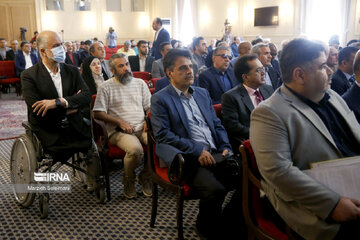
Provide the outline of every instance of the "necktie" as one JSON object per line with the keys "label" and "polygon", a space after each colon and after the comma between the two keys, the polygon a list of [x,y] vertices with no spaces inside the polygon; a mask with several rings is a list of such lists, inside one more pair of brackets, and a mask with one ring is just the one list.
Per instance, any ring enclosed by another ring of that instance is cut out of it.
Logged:
{"label": "necktie", "polygon": [[352,86],[354,84],[355,80],[354,76],[351,76],[349,79],[350,85]]}
{"label": "necktie", "polygon": [[263,101],[263,98],[258,90],[256,90],[254,94],[256,95],[256,99],[258,104]]}

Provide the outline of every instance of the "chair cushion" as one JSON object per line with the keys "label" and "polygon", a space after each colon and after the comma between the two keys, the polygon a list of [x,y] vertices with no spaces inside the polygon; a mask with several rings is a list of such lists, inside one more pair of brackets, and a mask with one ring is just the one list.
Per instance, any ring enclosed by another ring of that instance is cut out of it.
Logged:
{"label": "chair cushion", "polygon": [[108,143],[108,156],[111,158],[116,158],[114,159],[123,158],[125,156],[126,152],[114,145],[109,142]]}
{"label": "chair cushion", "polygon": [[13,84],[19,82],[20,82],[20,78],[5,78],[7,79],[2,79],[0,80],[0,84]]}
{"label": "chair cushion", "polygon": [[[154,150],[154,156],[153,156],[155,168],[157,175],[167,182],[170,183],[170,181],[168,175],[168,168],[166,167],[160,167],[159,159]],[[191,188],[187,184],[183,183],[184,191],[184,196],[186,197],[190,196],[191,192]]]}

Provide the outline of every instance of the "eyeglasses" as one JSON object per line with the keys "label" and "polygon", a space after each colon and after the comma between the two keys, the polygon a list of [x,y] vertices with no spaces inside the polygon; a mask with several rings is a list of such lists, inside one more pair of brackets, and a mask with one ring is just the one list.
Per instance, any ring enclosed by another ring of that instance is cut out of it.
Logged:
{"label": "eyeglasses", "polygon": [[232,56],[230,55],[223,54],[219,55],[214,55],[216,56],[220,56],[224,59],[227,58],[230,60],[232,59]]}
{"label": "eyeglasses", "polygon": [[264,67],[260,67],[256,69],[256,70],[254,71],[258,73],[265,72],[265,68]]}

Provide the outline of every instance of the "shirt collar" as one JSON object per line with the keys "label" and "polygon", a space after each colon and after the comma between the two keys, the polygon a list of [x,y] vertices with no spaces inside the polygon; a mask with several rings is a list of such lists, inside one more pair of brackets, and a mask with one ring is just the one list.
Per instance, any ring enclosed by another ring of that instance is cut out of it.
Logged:
{"label": "shirt collar", "polygon": [[[182,91],[177,88],[171,83],[171,85],[174,89],[179,97],[181,96],[182,93],[184,95]],[[194,89],[190,86],[188,90],[189,94],[192,95],[194,91]]]}
{"label": "shirt collar", "polygon": [[353,76],[345,72],[343,72],[347,79],[348,80]]}
{"label": "shirt collar", "polygon": [[259,91],[259,88],[255,89],[252,88],[247,86],[248,85],[243,84],[243,85],[247,91],[249,95],[249,96],[254,95],[255,91]]}
{"label": "shirt collar", "polygon": [[316,103],[310,100],[299,94],[293,90],[285,84],[284,84],[286,88],[301,100],[311,107],[317,107],[321,106],[325,104],[329,101],[330,97],[330,96],[326,91],[324,96],[319,102],[319,104]]}
{"label": "shirt collar", "polygon": [[56,75],[60,74],[60,64],[58,64],[58,71],[55,75],[43,62],[43,64],[51,76],[58,76]]}

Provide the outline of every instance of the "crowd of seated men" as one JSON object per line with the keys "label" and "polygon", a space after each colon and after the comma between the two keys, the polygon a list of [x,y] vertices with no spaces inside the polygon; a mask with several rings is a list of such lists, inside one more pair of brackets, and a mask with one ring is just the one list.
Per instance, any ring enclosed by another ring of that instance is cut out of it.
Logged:
{"label": "crowd of seated men", "polygon": [[[170,167],[175,153],[182,153],[186,158],[185,181],[200,194],[199,214],[195,225],[200,235],[208,239],[220,239],[222,232],[222,205],[228,189],[216,175],[216,158],[219,154],[223,156],[237,151],[242,141],[250,138],[262,177],[265,194],[277,212],[296,234],[306,239],[348,239],[358,226],[360,217],[360,202],[335,193],[302,172],[313,162],[360,155],[360,63],[359,42],[355,40],[342,49],[337,38],[330,39],[329,45],[301,38],[284,41],[280,52],[275,44],[258,37],[251,42],[243,41],[237,36],[223,40],[213,41],[209,47],[203,37],[194,37],[193,42],[189,47],[182,47],[177,40],[171,40],[157,17],[153,22],[155,39],[151,55],[146,40],[124,42],[124,46],[113,52],[111,58],[106,60],[106,48],[101,41],[66,41],[62,49],[59,36],[53,32],[44,32],[31,42],[21,42],[19,51],[17,41],[13,39],[10,50],[5,39],[0,38],[0,60],[13,60],[23,85],[24,96],[31,114],[30,121],[39,127],[37,134],[47,142],[46,148],[56,151],[69,141],[69,137],[50,132],[50,121],[68,119],[80,144],[83,138],[89,138],[88,128],[84,127],[76,116],[81,113],[89,117],[89,94],[97,94],[93,110],[94,117],[105,122],[110,142],[127,152],[124,158],[124,194],[126,198],[136,198],[135,180],[142,185],[144,195],[151,196],[152,183],[150,174],[145,167],[137,177],[135,171],[143,159],[143,146],[147,144],[147,128],[143,117],[150,112],[156,142],[166,147],[159,148],[157,153]],[[145,81],[133,77],[132,71],[150,72],[153,78],[159,78],[152,96]],[[214,104],[222,104],[222,120],[217,118],[213,108]],[[74,82],[70,89],[61,78],[66,78]],[[50,39],[52,44],[46,43],[45,38]]]}

